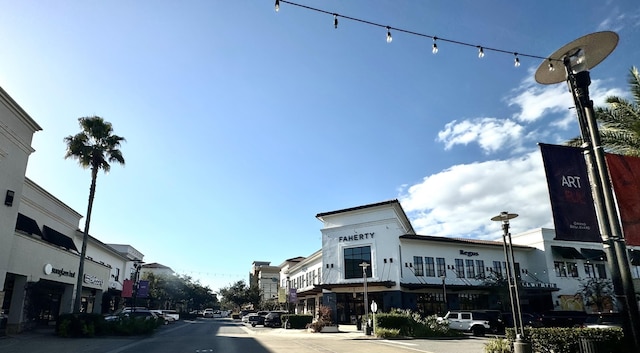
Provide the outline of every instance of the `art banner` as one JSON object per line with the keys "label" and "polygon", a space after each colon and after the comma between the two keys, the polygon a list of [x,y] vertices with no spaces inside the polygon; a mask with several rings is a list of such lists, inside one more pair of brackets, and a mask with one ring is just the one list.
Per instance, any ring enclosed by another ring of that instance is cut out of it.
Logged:
{"label": "art banner", "polygon": [[126,279],[123,282],[123,288],[121,296],[123,298],[130,298],[132,297],[133,289],[133,281]]}
{"label": "art banner", "polygon": [[640,246],[640,158],[613,154],[607,154],[605,156],[617,202],[626,244]]}
{"label": "art banner", "polygon": [[600,234],[584,156],[581,148],[557,145],[539,144],[541,151],[546,175],[555,227],[556,239],[561,240],[592,242],[601,242]]}
{"label": "art banner", "polygon": [[145,280],[142,280],[138,281],[138,288],[136,297],[139,298],[144,298],[148,297],[149,291],[149,281]]}

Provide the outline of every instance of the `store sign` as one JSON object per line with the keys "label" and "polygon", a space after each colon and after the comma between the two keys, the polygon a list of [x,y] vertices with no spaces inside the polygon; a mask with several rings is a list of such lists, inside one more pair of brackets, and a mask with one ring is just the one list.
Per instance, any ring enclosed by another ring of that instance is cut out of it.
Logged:
{"label": "store sign", "polygon": [[69,270],[65,270],[64,268],[55,268],[50,264],[46,264],[44,267],[44,272],[47,276],[52,274],[57,275],[60,277],[62,276],[74,278],[76,276],[76,272],[73,272]]}
{"label": "store sign", "polygon": [[461,255],[465,255],[469,257],[475,256],[479,256],[479,254],[478,252],[474,252],[462,250],[459,250],[459,252]]}
{"label": "store sign", "polygon": [[103,280],[93,275],[87,274],[85,274],[84,277],[84,283],[85,283],[98,286],[103,286],[101,285],[105,282]]}
{"label": "store sign", "polygon": [[364,233],[345,236],[338,236],[339,242],[347,242],[364,240],[369,239],[373,239],[374,237],[374,232],[370,232],[372,233]]}

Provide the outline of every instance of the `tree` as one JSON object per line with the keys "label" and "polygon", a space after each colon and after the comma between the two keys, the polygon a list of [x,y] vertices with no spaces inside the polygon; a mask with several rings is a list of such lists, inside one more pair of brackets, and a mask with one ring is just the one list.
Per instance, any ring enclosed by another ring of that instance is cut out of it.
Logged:
{"label": "tree", "polygon": [[[595,112],[601,139],[601,144],[606,151],[612,153],[633,156],[640,156],[640,74],[637,67],[631,67],[628,81],[633,98],[632,102],[616,96],[611,96],[606,99],[607,107],[596,107]],[[566,143],[571,146],[581,146],[583,142],[582,137],[576,137]]]}
{"label": "tree", "polygon": [[80,312],[82,288],[82,282],[84,274],[84,267],[91,215],[96,188],[96,182],[98,171],[102,169],[105,173],[109,172],[112,163],[116,163],[124,165],[125,161],[119,148],[124,138],[113,134],[113,129],[111,123],[104,121],[101,117],[96,116],[84,117],[78,119],[82,131],[73,136],[68,136],[64,138],[67,147],[65,159],[70,158],[77,159],[80,166],[85,169],[89,168],[91,171],[91,182],[84,230],[77,281],[76,294],[74,305],[74,312]]}
{"label": "tree", "polygon": [[599,278],[588,278],[588,279],[580,281],[580,285],[577,294],[581,296],[587,306],[596,306],[596,310],[600,312],[604,311],[606,304],[611,304],[611,299],[614,293],[611,280]]}
{"label": "tree", "polygon": [[234,307],[240,309],[246,305],[250,305],[254,308],[258,308],[261,301],[261,294],[259,288],[256,286],[249,287],[243,280],[240,280],[228,287],[220,289],[220,294],[223,298],[223,302],[230,304]]}

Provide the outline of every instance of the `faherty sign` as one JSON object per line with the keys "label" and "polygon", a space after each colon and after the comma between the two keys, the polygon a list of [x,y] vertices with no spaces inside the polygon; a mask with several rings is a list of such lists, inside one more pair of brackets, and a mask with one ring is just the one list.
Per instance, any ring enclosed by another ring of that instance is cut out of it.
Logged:
{"label": "faherty sign", "polygon": [[374,237],[374,232],[370,232],[372,233],[364,233],[345,236],[339,236],[338,238],[339,242],[347,242],[363,240],[369,239],[373,239]]}

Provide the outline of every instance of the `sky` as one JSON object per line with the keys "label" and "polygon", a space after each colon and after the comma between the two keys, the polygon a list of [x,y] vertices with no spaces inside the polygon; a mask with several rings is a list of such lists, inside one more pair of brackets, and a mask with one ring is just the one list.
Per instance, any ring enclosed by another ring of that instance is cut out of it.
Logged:
{"label": "sky", "polygon": [[[26,176],[81,214],[85,215],[91,174],[71,159],[65,159],[64,137],[80,132],[79,117],[98,115],[113,124],[114,134],[127,138],[121,149],[127,163],[99,176],[89,233],[106,243],[129,244],[143,253],[145,262],[158,262],[217,291],[249,276],[252,261],[268,261],[277,266],[290,257],[308,256],[321,248],[321,223],[314,215],[398,198],[418,234],[493,240],[501,235],[500,223],[489,220],[503,211],[520,214],[511,221],[511,233],[554,226],[538,143],[559,144],[580,134],[566,83],[539,85],[533,75],[544,60],[519,55],[521,65],[515,68],[513,52],[545,57],[579,37],[598,31],[615,31],[621,37],[618,46],[608,58],[591,70],[591,98],[600,106],[609,94],[630,98],[627,81],[629,69],[640,64],[640,7],[635,0],[582,0],[578,6],[573,2],[543,1],[295,0],[297,4],[318,8],[328,14],[281,2],[278,13],[272,0],[0,1],[0,84],[42,128],[33,140]],[[479,59],[476,48],[438,40],[438,54],[432,54],[432,38],[392,30],[392,43],[386,43],[386,29],[362,21],[504,51],[488,51]],[[340,14],[338,27],[334,29],[332,12]]]}

